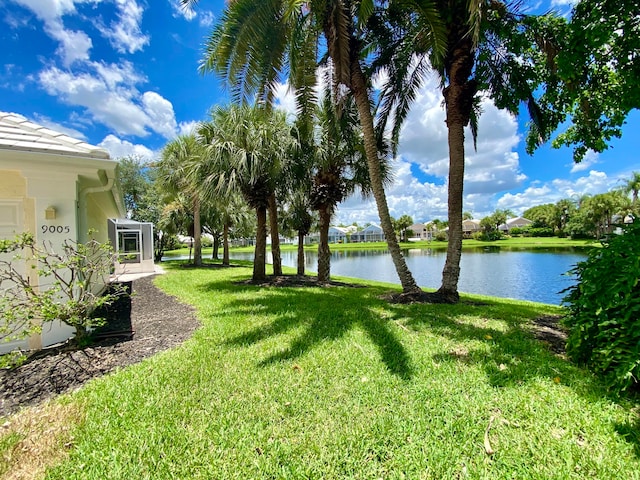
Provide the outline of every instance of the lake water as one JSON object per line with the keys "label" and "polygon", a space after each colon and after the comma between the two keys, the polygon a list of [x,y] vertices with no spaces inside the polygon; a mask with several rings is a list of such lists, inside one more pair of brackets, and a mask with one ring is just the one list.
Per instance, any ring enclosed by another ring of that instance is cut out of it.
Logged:
{"label": "lake water", "polygon": [[[558,293],[576,282],[572,277],[565,275],[576,263],[586,258],[586,251],[578,249],[536,249],[532,250],[518,249],[480,248],[472,250],[464,249],[461,260],[461,271],[458,291],[499,297],[533,301],[554,304],[559,304],[564,294]],[[331,274],[399,284],[389,252],[382,250],[374,250],[366,251],[355,250],[332,252]],[[445,250],[417,249],[403,250],[408,265],[417,282],[421,287],[438,288],[441,282],[441,277],[446,255]],[[317,267],[317,254],[313,252],[305,252],[305,264],[308,272],[315,272]],[[283,265],[294,267],[297,265],[297,252],[286,251],[281,253]],[[235,253],[231,252],[231,258],[246,260],[253,260],[253,253]],[[271,262],[271,256],[268,252],[266,261]]]}

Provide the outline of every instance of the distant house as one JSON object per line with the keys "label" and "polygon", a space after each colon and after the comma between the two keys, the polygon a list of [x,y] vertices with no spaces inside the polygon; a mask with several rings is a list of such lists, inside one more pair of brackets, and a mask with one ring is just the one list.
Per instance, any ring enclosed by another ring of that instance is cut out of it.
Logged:
{"label": "distant house", "polygon": [[348,241],[349,231],[346,227],[340,227],[330,226],[328,230],[328,243],[345,243]]}
{"label": "distant house", "polygon": [[[20,233],[28,232],[34,235],[37,243],[47,242],[55,249],[66,241],[83,242],[88,241],[88,231],[94,230],[93,238],[101,242],[111,241],[121,255],[116,267],[121,272],[128,266],[132,268],[148,256],[153,267],[153,247],[143,247],[141,226],[135,222],[122,222],[125,210],[116,174],[117,161],[111,159],[105,150],[31,122],[19,115],[0,112],[0,239],[9,239]],[[58,322],[42,326],[42,334],[24,341],[0,344],[0,354],[16,348],[36,349],[63,341],[72,335],[72,329]],[[30,281],[35,286],[43,288],[43,280],[34,274]],[[9,260],[10,254],[5,254],[2,258]],[[17,265],[18,269],[26,269],[25,265]]]}
{"label": "distant house", "polygon": [[351,242],[374,242],[385,241],[386,238],[381,227],[374,224],[370,224],[362,230],[351,235]]}
{"label": "distant house", "polygon": [[473,219],[469,219],[464,221],[463,219],[462,226],[463,237],[467,238],[471,237],[473,233],[480,232],[482,229],[480,225],[480,221]]}
{"label": "distant house", "polygon": [[498,227],[500,231],[507,233],[514,228],[523,228],[531,225],[534,222],[530,220],[523,217],[517,217],[508,220],[503,224]]}
{"label": "distant house", "polygon": [[412,236],[408,239],[411,241],[416,241],[425,240],[430,241],[434,238],[437,231],[436,227],[432,224],[419,223],[415,223],[408,228],[412,232]]}

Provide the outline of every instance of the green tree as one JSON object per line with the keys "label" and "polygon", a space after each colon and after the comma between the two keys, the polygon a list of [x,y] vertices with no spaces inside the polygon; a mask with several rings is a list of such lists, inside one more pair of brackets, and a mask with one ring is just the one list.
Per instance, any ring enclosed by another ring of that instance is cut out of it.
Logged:
{"label": "green tree", "polygon": [[[319,226],[318,263],[318,282],[330,282],[330,265],[331,255],[328,234],[333,214],[337,205],[359,188],[364,197],[370,193],[370,184],[365,161],[363,157],[363,143],[356,110],[352,97],[340,97],[335,93],[325,88],[316,112],[316,124],[313,145],[313,157],[312,168],[313,176],[310,194],[310,203],[313,209],[318,210]],[[386,165],[382,165],[383,176],[386,171]]]}
{"label": "green tree", "polygon": [[542,112],[551,112],[543,129],[532,129],[527,141],[529,152],[551,137],[556,130],[564,124],[569,123],[552,142],[553,147],[574,146],[574,161],[580,161],[589,150],[601,152],[608,148],[611,138],[621,137],[623,124],[631,111],[640,107],[640,90],[637,85],[640,74],[640,64],[637,53],[640,49],[640,23],[638,19],[638,0],[582,0],[576,2],[568,19],[548,16],[535,18],[537,24],[531,38],[541,47],[532,51],[531,64],[535,66],[543,88],[539,103]]}
{"label": "green tree", "polygon": [[171,192],[173,195],[184,194],[188,200],[191,210],[193,221],[188,233],[193,237],[193,263],[197,266],[202,265],[202,249],[201,236],[202,232],[201,221],[201,208],[202,194],[199,173],[199,169],[204,160],[206,153],[202,145],[194,134],[180,136],[170,142],[163,148],[160,161],[157,165],[158,176],[157,180],[167,192]]}
{"label": "green tree", "polygon": [[148,192],[151,187],[152,183],[150,176],[151,168],[142,162],[140,158],[133,156],[129,156],[120,159],[117,170],[119,183],[122,190],[128,218],[135,218],[139,215],[138,211],[144,209]]}
{"label": "green tree", "polygon": [[291,230],[297,233],[297,275],[304,276],[305,272],[304,241],[305,236],[310,232],[314,222],[314,219],[310,212],[311,208],[307,191],[299,190],[292,194],[287,211],[283,218],[284,230]]}
{"label": "green tree", "polygon": [[623,188],[626,193],[632,193],[632,205],[637,214],[638,206],[638,194],[640,190],[640,172],[633,171],[631,179],[627,180]]}
{"label": "green tree", "polygon": [[[215,107],[211,114],[211,121],[201,124],[198,133],[207,149],[207,161],[203,168],[208,191],[230,192],[237,189],[256,214],[257,227],[253,275],[253,281],[263,281],[266,277],[266,257],[267,211],[270,205],[275,205],[276,183],[283,170],[282,163],[291,156],[296,143],[292,136],[284,113],[265,109],[255,106]],[[272,227],[272,239],[278,236],[278,231]]]}
{"label": "green tree", "polygon": [[554,228],[556,212],[555,204],[550,203],[532,207],[524,211],[522,216],[527,219],[531,220],[533,222],[532,226],[535,228]]}
{"label": "green tree", "polygon": [[407,242],[407,230],[410,226],[414,224],[413,218],[407,215],[403,215],[393,222],[395,231],[402,241]]}
{"label": "green tree", "polygon": [[379,24],[374,36],[382,52],[380,66],[389,76],[382,92],[380,134],[387,130],[387,120],[393,114],[392,136],[397,142],[401,126],[426,74],[435,69],[441,80],[448,133],[449,161],[448,202],[449,239],[441,286],[433,298],[434,301],[457,302],[459,298],[457,287],[459,278],[462,247],[463,186],[465,162],[464,129],[469,125],[475,142],[477,131],[479,92],[489,96],[499,108],[505,108],[516,115],[521,101],[526,101],[534,124],[542,122],[533,95],[535,70],[521,59],[528,45],[523,32],[527,26],[528,17],[510,11],[506,2],[486,1],[471,2],[456,0],[447,2],[395,2],[397,9],[389,9],[388,21]]}
{"label": "green tree", "polygon": [[[292,3],[281,0],[266,2],[256,2],[252,0],[237,0],[228,4],[220,21],[209,38],[201,65],[201,72],[218,72],[231,86],[233,96],[237,101],[257,93],[260,101],[271,103],[273,91],[281,72],[289,72],[301,111],[307,110],[315,82],[315,70],[319,57],[320,36],[332,67],[332,84],[344,86],[353,96],[357,107],[364,140],[364,147],[373,195],[375,199],[382,228],[385,234],[390,252],[404,292],[420,295],[422,292],[408,269],[394,234],[384,189],[384,178],[380,163],[380,151],[375,132],[370,78],[364,65],[375,53],[368,48],[363,35],[367,25],[383,10],[384,2],[330,0]],[[198,0],[182,0],[183,5],[194,5]]]}

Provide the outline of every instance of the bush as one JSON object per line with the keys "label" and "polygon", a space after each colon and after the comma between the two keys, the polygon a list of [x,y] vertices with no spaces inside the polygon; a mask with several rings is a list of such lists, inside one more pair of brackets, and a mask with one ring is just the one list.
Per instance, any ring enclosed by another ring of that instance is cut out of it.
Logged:
{"label": "bush", "polygon": [[624,227],[622,235],[615,235],[603,244],[603,248],[592,249],[587,260],[579,263],[572,271],[578,278],[577,284],[569,289],[563,301],[570,311],[564,322],[569,329],[567,352],[571,359],[587,366],[595,372],[604,376],[609,387],[617,391],[622,391],[639,385],[640,371],[640,221]]}
{"label": "bush", "polygon": [[553,228],[545,227],[541,227],[537,228],[529,228],[528,231],[528,236],[535,237],[550,237],[554,236],[554,232]]}
{"label": "bush", "polygon": [[447,234],[444,232],[443,232],[440,231],[435,234],[435,240],[437,241],[446,242],[447,240]]}
{"label": "bush", "polygon": [[[91,316],[96,309],[112,302],[126,291],[122,288],[114,288],[106,294],[102,294],[113,268],[115,256],[110,245],[93,240],[82,243],[66,240],[56,252],[50,244],[37,245],[32,234],[21,234],[14,239],[0,241],[0,253],[12,254],[11,260],[0,260],[0,283],[4,293],[0,300],[0,341],[10,341],[25,337],[40,330],[41,321],[47,322],[59,320],[75,329],[75,339],[78,344],[86,343],[89,329],[104,324],[104,319]],[[40,279],[40,287],[35,289],[29,271],[22,273],[14,266],[25,262]]]}
{"label": "bush", "polygon": [[471,235],[472,239],[480,241],[485,241],[485,242],[501,240],[502,236],[502,232],[495,230],[487,232],[475,232]]}
{"label": "bush", "polygon": [[530,229],[527,227],[519,228],[521,227],[513,227],[515,228],[510,229],[509,234],[512,236],[528,235]]}

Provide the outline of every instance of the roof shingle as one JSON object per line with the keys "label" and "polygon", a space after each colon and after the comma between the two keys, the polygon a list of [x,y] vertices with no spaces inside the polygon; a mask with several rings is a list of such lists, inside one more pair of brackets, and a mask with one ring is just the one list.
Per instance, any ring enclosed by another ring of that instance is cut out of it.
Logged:
{"label": "roof shingle", "polygon": [[98,159],[109,159],[109,153],[105,150],[69,136],[63,133],[55,131],[30,121],[18,114],[0,111],[0,149],[60,154],[64,155],[86,157]]}

